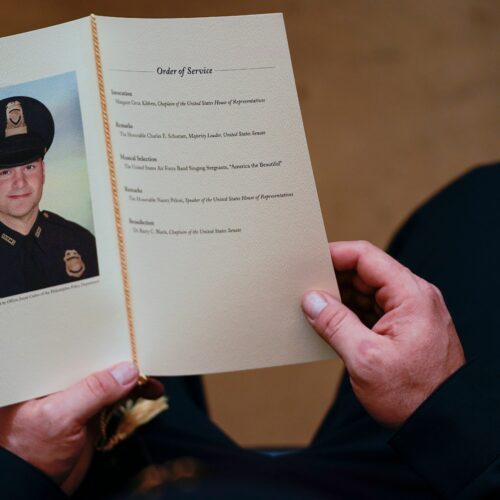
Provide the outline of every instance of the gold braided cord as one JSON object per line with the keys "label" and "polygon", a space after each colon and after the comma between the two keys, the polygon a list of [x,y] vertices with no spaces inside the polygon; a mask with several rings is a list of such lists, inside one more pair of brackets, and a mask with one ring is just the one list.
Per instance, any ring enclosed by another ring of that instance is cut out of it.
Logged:
{"label": "gold braided cord", "polygon": [[134,325],[127,263],[119,201],[116,172],[112,148],[108,114],[103,75],[99,44],[96,18],[94,14],[90,14],[91,21],[93,44],[97,75],[101,108],[105,138],[107,157],[112,193],[115,221],[116,230],[118,241],[121,271],[125,298],[127,318],[131,348],[132,360],[138,367],[138,359]]}

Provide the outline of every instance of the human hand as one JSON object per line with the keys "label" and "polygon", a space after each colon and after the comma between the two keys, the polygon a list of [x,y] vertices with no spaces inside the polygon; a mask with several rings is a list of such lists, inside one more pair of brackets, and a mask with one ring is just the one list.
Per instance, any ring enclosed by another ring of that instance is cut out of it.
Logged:
{"label": "human hand", "polygon": [[439,290],[433,285],[415,275],[387,254],[368,242],[331,242],[330,249],[334,266],[339,274],[341,291],[347,291],[348,304],[352,310],[322,290],[305,293],[302,304],[306,317],[315,330],[335,349],[345,362],[353,389],[359,401],[375,420],[388,427],[399,427],[440,384],[465,363],[464,353],[452,320]]}
{"label": "human hand", "polygon": [[[5,407],[0,409],[0,445],[17,455],[46,474],[68,494],[73,493],[84,478],[93,455],[94,446],[98,431],[97,420],[93,418],[105,407],[115,403],[126,396],[135,387],[139,376],[137,368],[130,362],[122,362],[107,370],[95,373],[65,390],[45,397]],[[149,398],[159,397],[159,389],[148,384],[140,395]]]}

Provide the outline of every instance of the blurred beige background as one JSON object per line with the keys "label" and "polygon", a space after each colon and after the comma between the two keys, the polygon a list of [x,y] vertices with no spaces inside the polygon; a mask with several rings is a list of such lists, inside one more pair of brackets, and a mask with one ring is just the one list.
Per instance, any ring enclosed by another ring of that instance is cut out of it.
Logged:
{"label": "blurred beige background", "polygon": [[[131,17],[188,17],[284,12],[301,106],[319,195],[329,240],[367,239],[382,247],[412,209],[438,188],[472,166],[500,158],[500,2],[493,0],[307,0],[242,1],[232,0],[136,1],[122,0],[69,2],[61,0],[3,2],[0,20],[0,35],[4,36],[47,26],[95,13],[103,15]],[[334,362],[207,376],[205,380],[212,416],[230,436],[245,445],[306,445],[333,399],[342,368],[341,362]]]}

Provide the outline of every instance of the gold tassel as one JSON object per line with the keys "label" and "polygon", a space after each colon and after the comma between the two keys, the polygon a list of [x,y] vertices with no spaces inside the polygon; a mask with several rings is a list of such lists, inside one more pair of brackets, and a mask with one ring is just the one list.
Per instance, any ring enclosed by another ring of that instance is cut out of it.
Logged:
{"label": "gold tassel", "polygon": [[[129,399],[124,402],[119,403],[107,410],[101,412],[100,419],[100,427],[101,435],[98,443],[96,447],[97,451],[110,451],[119,443],[126,439],[139,427],[149,422],[160,413],[168,409],[168,402],[167,397],[163,396],[155,400],[152,400],[140,398],[136,399]],[[115,431],[111,437],[107,438],[107,430],[110,423],[113,419],[118,419],[118,423]]]}

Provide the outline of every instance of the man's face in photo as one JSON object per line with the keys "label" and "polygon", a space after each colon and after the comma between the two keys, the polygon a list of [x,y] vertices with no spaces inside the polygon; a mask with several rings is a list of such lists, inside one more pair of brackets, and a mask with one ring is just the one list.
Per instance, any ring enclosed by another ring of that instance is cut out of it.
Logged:
{"label": "man's face in photo", "polygon": [[22,219],[32,213],[34,209],[38,210],[38,206],[42,196],[45,177],[44,172],[44,163],[42,159],[38,159],[24,165],[10,168],[0,169],[0,212],[10,217]]}

